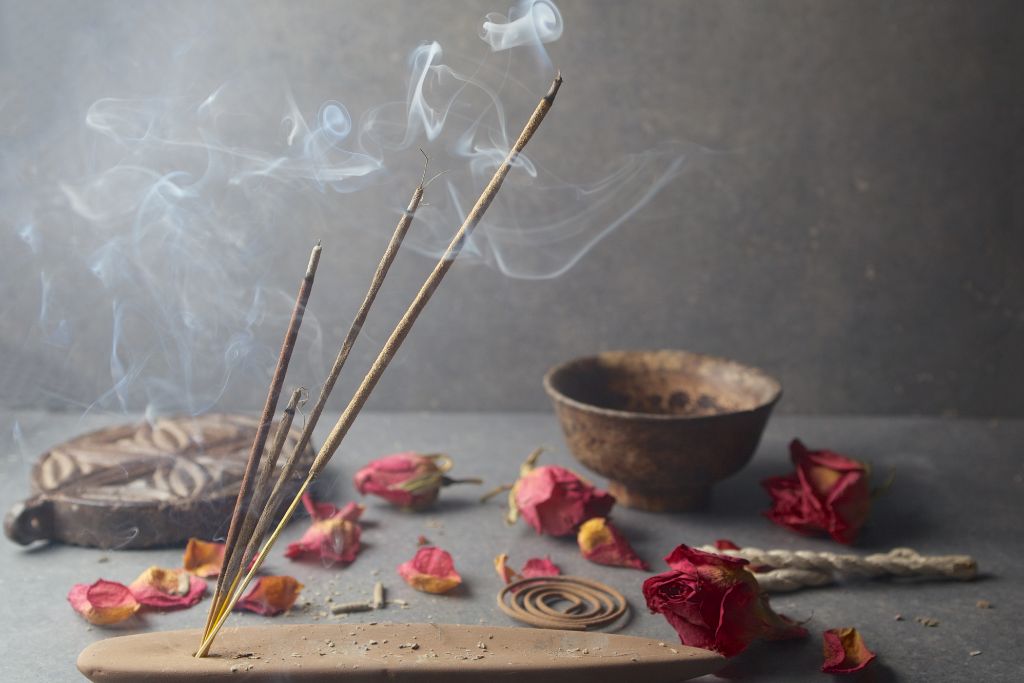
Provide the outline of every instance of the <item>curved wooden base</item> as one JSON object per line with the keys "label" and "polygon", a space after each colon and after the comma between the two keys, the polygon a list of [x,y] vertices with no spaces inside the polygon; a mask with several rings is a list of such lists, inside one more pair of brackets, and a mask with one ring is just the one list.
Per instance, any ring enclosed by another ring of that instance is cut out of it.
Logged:
{"label": "curved wooden base", "polygon": [[637,637],[602,633],[501,627],[423,624],[304,624],[263,627],[225,628],[206,659],[192,656],[200,641],[200,630],[160,632],[112,638],[89,645],[78,658],[78,669],[93,682],[153,680],[160,683],[232,680],[358,683],[408,681],[416,682],[526,680],[532,683],[596,683],[628,680],[672,683],[718,671],[726,660],[714,652]]}

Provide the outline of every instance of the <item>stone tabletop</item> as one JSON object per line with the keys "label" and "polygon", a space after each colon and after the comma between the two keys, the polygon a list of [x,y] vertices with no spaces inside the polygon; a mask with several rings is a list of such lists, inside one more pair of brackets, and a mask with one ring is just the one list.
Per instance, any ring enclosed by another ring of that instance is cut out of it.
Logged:
{"label": "stone tabletop", "polygon": [[[927,554],[967,553],[977,558],[983,576],[970,583],[862,582],[774,596],[775,610],[804,622],[812,637],[800,642],[758,643],[731,661],[722,676],[747,681],[821,681],[821,631],[831,627],[856,626],[879,658],[857,681],[1024,681],[1024,665],[1017,654],[1024,603],[1024,420],[1004,421],[942,418],[774,417],[752,463],[738,475],[718,486],[709,509],[689,514],[651,514],[618,507],[615,522],[657,572],[662,569],[661,558],[680,542],[698,546],[725,537],[743,546],[842,550],[827,540],[797,536],[760,516],[768,501],[757,483],[764,477],[789,471],[786,443],[794,437],[871,462],[880,478],[894,472],[894,485],[877,503],[855,550],[868,553],[905,545]],[[500,584],[491,564],[496,553],[508,552],[515,567],[531,556],[548,555],[565,571],[610,583],[626,595],[634,610],[620,632],[672,641],[676,636],[661,616],[646,613],[639,588],[647,573],[590,564],[579,556],[574,540],[540,537],[523,524],[510,528],[502,522],[502,497],[479,505],[480,487],[460,486],[445,490],[437,507],[420,514],[403,513],[374,498],[366,500],[362,554],[344,569],[285,560],[282,545],[300,536],[305,522],[294,523],[268,563],[269,572],[292,574],[305,584],[304,606],[276,619],[280,623],[394,621],[513,625],[494,603]],[[208,603],[177,613],[151,613],[120,628],[93,628],[72,611],[64,598],[72,584],[103,578],[128,583],[149,565],[180,566],[181,550],[105,551],[55,545],[22,548],[4,540],[0,555],[2,681],[79,681],[74,663],[80,649],[100,638],[136,632],[200,627]],[[523,458],[538,444],[550,447],[542,462],[573,466],[554,418],[547,414],[441,414],[379,413],[362,416],[321,481],[321,494],[334,502],[352,499],[351,474],[370,459],[401,450],[444,451],[456,458],[455,476],[484,477],[488,486],[513,481]],[[4,511],[27,494],[29,469],[37,453],[82,431],[122,421],[124,417],[15,414],[21,436],[2,456],[0,498]],[[438,596],[417,593],[400,581],[394,567],[414,554],[420,534],[451,552],[465,584],[453,594]],[[408,607],[341,617],[329,616],[329,603],[367,598],[376,579],[384,583],[390,597],[405,600]],[[272,619],[246,614],[231,617],[237,625],[275,623]],[[915,621],[918,616],[939,621],[928,628]],[[977,607],[979,599],[991,602],[990,610]]]}

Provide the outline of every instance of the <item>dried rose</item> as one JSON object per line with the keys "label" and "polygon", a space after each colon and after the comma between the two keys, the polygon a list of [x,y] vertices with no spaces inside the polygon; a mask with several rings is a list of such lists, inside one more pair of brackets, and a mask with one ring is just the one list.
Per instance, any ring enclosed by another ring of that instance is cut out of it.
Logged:
{"label": "dried rose", "polygon": [[225,551],[225,544],[221,543],[203,541],[195,538],[190,538],[185,549],[182,562],[184,569],[200,577],[209,578],[214,578],[218,576],[223,562]]}
{"label": "dried rose", "polygon": [[143,606],[165,609],[179,609],[193,606],[200,601],[206,590],[206,583],[200,578],[191,574],[184,569],[166,569],[151,565],[129,587],[133,597]]}
{"label": "dried rose", "polygon": [[642,586],[648,608],[655,613],[661,613],[677,632],[682,644],[714,650],[728,657],[743,651],[750,642],[758,638],[771,640],[806,637],[807,631],[784,616],[776,614],[770,607],[767,598],[761,593],[753,575],[745,569],[746,560],[699,551],[680,544],[666,559],[671,570],[647,579]]}
{"label": "dried rose", "polygon": [[742,548],[730,540],[726,539],[717,539],[714,544],[717,550],[739,550]]}
{"label": "dried rose", "polygon": [[508,566],[508,556],[505,552],[495,557],[494,563],[495,569],[505,584],[524,578],[530,578],[556,576],[561,575],[561,569],[551,561],[550,556],[529,558],[518,573]]}
{"label": "dried rose", "polygon": [[437,498],[441,487],[459,483],[481,483],[480,479],[451,479],[445,475],[453,465],[452,458],[443,454],[424,455],[413,452],[402,452],[374,460],[354,475],[354,485],[361,494],[374,494],[397,506],[412,510],[419,510],[430,506]]}
{"label": "dried rose", "polygon": [[650,567],[635,552],[627,540],[610,521],[602,517],[597,517],[586,521],[580,527],[577,537],[578,544],[582,554],[586,559],[599,564],[634,568],[647,571]]}
{"label": "dried rose", "polygon": [[257,579],[248,593],[237,602],[235,608],[237,610],[253,612],[265,616],[275,616],[291,608],[304,586],[293,577],[289,576],[265,576]]}
{"label": "dried rose", "polygon": [[774,522],[802,533],[825,531],[835,540],[847,544],[853,542],[867,519],[870,510],[871,496],[868,468],[865,464],[828,450],[810,451],[797,439],[790,444],[791,458],[797,470],[791,476],[766,478],[762,483],[773,499],[772,507],[764,514]]}
{"label": "dried rose", "polygon": [[307,493],[303,498],[303,502],[313,521],[300,540],[287,546],[285,556],[291,559],[316,557],[329,563],[349,564],[355,559],[360,549],[361,528],[357,522],[365,507],[352,501],[340,509],[329,503],[317,503]]}
{"label": "dried rose", "polygon": [[539,533],[555,536],[565,536],[575,533],[580,524],[591,518],[607,516],[615,502],[614,497],[607,492],[597,488],[568,469],[552,465],[536,466],[537,460],[543,451],[537,448],[520,467],[520,478],[510,487],[502,487],[485,498],[504,489],[509,488],[509,499],[506,520],[509,524],[514,524],[520,515]]}
{"label": "dried rose", "polygon": [[140,609],[140,605],[126,585],[101,579],[92,584],[75,584],[69,592],[67,598],[73,608],[89,622],[96,625],[109,625],[123,621],[131,617]]}
{"label": "dried rose", "polygon": [[460,575],[456,572],[451,555],[442,549],[430,546],[420,547],[412,559],[400,565],[397,570],[404,581],[415,589],[424,592],[438,594],[448,592],[461,584],[462,580]]}
{"label": "dried rose", "polygon": [[877,655],[868,649],[856,628],[847,627],[827,630],[823,634],[824,663],[821,670],[826,673],[837,674],[845,674],[854,673],[863,669],[875,659]]}

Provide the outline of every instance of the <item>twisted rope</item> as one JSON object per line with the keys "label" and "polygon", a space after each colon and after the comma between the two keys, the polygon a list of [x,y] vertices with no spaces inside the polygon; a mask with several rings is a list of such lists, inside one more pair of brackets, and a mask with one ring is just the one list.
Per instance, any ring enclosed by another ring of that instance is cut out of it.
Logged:
{"label": "twisted rope", "polygon": [[977,563],[972,557],[964,555],[924,556],[909,548],[896,548],[888,552],[862,556],[829,552],[795,551],[776,549],[770,550],[748,547],[737,550],[720,550],[712,546],[701,546],[700,550],[748,560],[751,565],[770,567],[767,571],[753,573],[760,586],[768,592],[787,592],[806,587],[821,586],[835,582],[839,576],[851,578],[871,579],[888,576],[940,580],[972,580],[977,574]]}

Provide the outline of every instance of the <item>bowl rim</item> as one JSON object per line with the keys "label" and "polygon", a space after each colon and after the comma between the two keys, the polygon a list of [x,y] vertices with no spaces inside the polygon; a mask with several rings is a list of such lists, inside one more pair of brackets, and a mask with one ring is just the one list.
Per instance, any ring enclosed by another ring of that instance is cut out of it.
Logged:
{"label": "bowl rim", "polygon": [[[671,422],[723,419],[757,412],[773,406],[782,397],[782,386],[780,381],[759,368],[724,357],[690,351],[683,349],[612,349],[573,358],[550,368],[543,377],[543,387],[552,400],[571,406],[581,411],[610,417]],[[580,401],[564,394],[553,386],[552,377],[557,373],[581,362],[597,360],[604,356],[616,354],[631,355],[653,353],[676,353],[737,366],[758,376],[770,383],[774,389],[770,398],[749,409],[731,411],[709,415],[676,415],[630,411],[602,407]]]}

